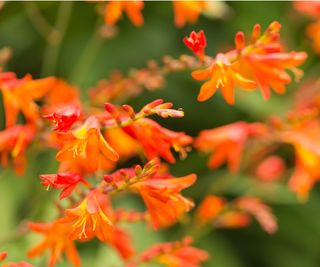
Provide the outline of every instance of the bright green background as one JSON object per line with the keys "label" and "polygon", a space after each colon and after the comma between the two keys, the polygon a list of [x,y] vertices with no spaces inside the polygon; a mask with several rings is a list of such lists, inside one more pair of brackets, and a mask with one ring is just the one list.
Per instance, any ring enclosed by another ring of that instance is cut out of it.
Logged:
{"label": "bright green background", "polygon": [[[131,68],[143,67],[148,59],[160,60],[163,55],[178,56],[183,53],[190,53],[180,40],[192,30],[205,29],[208,43],[207,53],[213,56],[218,52],[233,44],[233,37],[239,29],[249,34],[254,23],[260,23],[264,29],[273,20],[279,20],[283,24],[282,35],[284,40],[291,49],[308,51],[309,57],[304,67],[308,75],[316,75],[319,70],[318,58],[312,54],[308,41],[304,38],[303,28],[307,22],[303,17],[293,10],[290,2],[227,2],[232,14],[223,20],[200,18],[197,24],[180,29],[174,28],[172,4],[168,2],[146,2],[144,11],[145,25],[141,28],[134,27],[126,17],[118,24],[120,32],[115,39],[93,43],[91,52],[86,47],[97,25],[102,22],[96,12],[96,5],[85,2],[37,2],[43,13],[52,24],[59,8],[71,8],[71,18],[62,44],[57,54],[57,66],[51,70],[46,69],[44,62],[48,56],[47,51],[55,52],[46,43],[32,25],[24,7],[29,3],[11,2],[6,4],[0,14],[0,47],[9,46],[13,51],[13,56],[8,65],[8,70],[16,72],[20,76],[30,72],[35,78],[45,75],[56,75],[80,86],[84,102],[88,88],[95,85],[98,80],[106,77],[114,68],[126,72]],[[248,193],[258,195],[272,204],[279,223],[279,231],[272,237],[262,231],[256,223],[245,229],[237,230],[220,230],[209,233],[203,238],[197,241],[196,245],[209,251],[212,257],[204,266],[222,267],[320,267],[320,198],[316,187],[313,192],[309,201],[304,204],[298,203],[283,183],[275,187],[263,187],[248,177],[232,177],[223,169],[216,171],[209,171],[206,167],[206,158],[193,151],[187,159],[173,167],[174,174],[181,176],[195,171],[199,176],[199,182],[186,193],[198,202],[207,192],[215,193],[231,197]],[[283,114],[290,105],[291,96],[297,86],[293,84],[286,95],[282,96],[273,95],[270,101],[265,102],[259,93],[238,93],[235,106],[228,106],[219,94],[203,104],[195,101],[201,83],[193,81],[189,71],[169,75],[166,87],[162,91],[144,93],[140,98],[131,100],[134,106],[139,107],[151,100],[160,97],[173,102],[176,107],[183,107],[185,111],[185,119],[172,119],[160,122],[172,129],[185,131],[194,136],[202,129],[210,128],[240,120],[254,121],[266,119],[270,114]],[[57,164],[54,160],[54,152],[33,152],[28,153],[29,163],[25,177],[16,177],[11,170],[1,170],[0,176],[0,250],[8,250],[10,260],[24,260],[27,248],[39,240],[39,236],[29,234],[21,236],[17,235],[16,227],[23,221],[30,220],[50,221],[56,215],[51,201],[58,198],[56,192],[44,190],[39,183],[38,174],[55,172]],[[121,266],[115,254],[107,247],[94,242],[79,245],[84,266],[102,267]],[[183,231],[178,225],[171,230],[154,233],[143,225],[132,226],[138,251],[157,241],[178,239]],[[129,207],[141,207],[141,203],[134,198],[128,198],[120,201]],[[33,263],[37,266],[45,266],[46,259],[36,259]],[[57,266],[68,266],[65,261]]]}

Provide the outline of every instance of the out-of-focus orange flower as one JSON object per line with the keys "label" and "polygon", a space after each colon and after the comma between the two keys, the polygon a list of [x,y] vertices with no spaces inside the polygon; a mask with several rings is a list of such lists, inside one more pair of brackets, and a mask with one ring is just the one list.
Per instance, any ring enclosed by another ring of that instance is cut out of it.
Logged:
{"label": "out-of-focus orange flower", "polygon": [[177,27],[181,27],[185,26],[185,24],[189,23],[194,24],[198,19],[200,15],[206,7],[206,2],[204,1],[173,1],[174,16],[175,24]]}
{"label": "out-of-focus orange flower", "polygon": [[5,167],[8,165],[8,154],[10,154],[12,158],[13,162],[13,166],[16,173],[20,175],[23,174],[25,168],[26,162],[25,152],[28,146],[31,142],[35,136],[36,130],[33,125],[17,125],[6,129],[0,132],[0,147],[1,165]]}
{"label": "out-of-focus orange flower", "polygon": [[320,18],[319,21],[312,23],[311,24],[307,26],[306,31],[307,36],[312,40],[312,46],[314,50],[317,54],[320,54]]}
{"label": "out-of-focus orange flower", "polygon": [[143,1],[109,1],[106,5],[105,9],[104,18],[106,24],[112,25],[116,24],[121,17],[123,12],[127,12],[126,13],[131,21],[135,26],[142,26],[144,22],[144,20],[142,14],[142,10],[144,6],[144,5]]}
{"label": "out-of-focus orange flower", "polygon": [[230,172],[236,172],[239,168],[241,156],[244,146],[246,142],[249,137],[254,137],[262,135],[267,132],[267,128],[263,124],[257,123],[236,122],[228,125],[209,130],[205,130],[201,131],[199,135],[194,144],[195,147],[200,150],[212,152],[208,164],[209,168],[216,168],[220,166],[227,161]]}
{"label": "out-of-focus orange flower", "polygon": [[75,267],[79,267],[81,264],[79,255],[73,241],[69,239],[68,234],[70,230],[69,225],[62,224],[58,221],[55,221],[51,223],[29,223],[29,228],[33,231],[44,235],[44,240],[39,244],[32,248],[28,252],[28,257],[32,258],[43,254],[45,250],[49,250],[51,254],[49,259],[48,266],[50,267],[54,267],[59,259],[60,259],[63,253],[65,253],[69,262]]}
{"label": "out-of-focus orange flower", "polygon": [[101,155],[112,161],[117,161],[119,157],[117,153],[113,149],[106,141],[100,131],[99,124],[98,120],[94,116],[90,116],[83,125],[76,129],[72,131],[67,132],[67,134],[60,137],[66,142],[62,148],[58,153],[56,157],[58,161],[62,162],[65,161],[73,160],[78,158],[85,159],[87,162],[89,169],[93,170],[97,170],[99,163],[99,159]]}
{"label": "out-of-focus orange flower", "polygon": [[42,114],[48,114],[56,112],[58,110],[67,106],[76,106],[81,108],[80,98],[79,93],[79,89],[76,87],[69,84],[68,83],[61,79],[56,79],[55,83],[54,84],[44,99],[44,105],[42,108]]}
{"label": "out-of-focus orange flower", "polygon": [[279,179],[284,172],[286,167],[284,162],[282,158],[278,156],[270,156],[262,161],[257,167],[256,170],[256,175],[260,180],[265,181],[275,181]]}
{"label": "out-of-focus orange flower", "polygon": [[291,76],[285,71],[288,69],[298,76],[302,73],[295,68],[302,64],[308,56],[305,52],[285,52],[282,45],[278,42],[281,25],[275,21],[269,25],[265,32],[261,35],[260,25],[256,24],[253,29],[250,42],[246,45],[244,34],[241,31],[237,33],[235,39],[236,49],[224,54],[219,53],[208,68],[204,70],[199,70],[192,73],[193,78],[197,80],[204,80],[211,79],[202,86],[197,100],[204,101],[210,98],[216,91],[218,87],[221,91],[228,104],[234,104],[234,90],[235,86],[249,90],[259,87],[265,99],[269,99],[271,92],[271,88],[277,93],[281,94],[285,92],[285,86],[291,82]]}
{"label": "out-of-focus orange flower", "polygon": [[54,131],[58,131],[67,132],[78,119],[79,119],[80,115],[80,110],[78,106],[74,105],[70,105],[60,109],[50,114],[44,116],[44,118],[51,120],[52,120],[55,125]]}
{"label": "out-of-focus orange flower", "polygon": [[214,227],[221,228],[242,228],[248,226],[251,222],[251,218],[248,214],[241,211],[231,210],[233,211],[228,211],[224,213],[219,215],[213,222]]}
{"label": "out-of-focus orange flower", "polygon": [[205,56],[205,52],[204,51],[207,44],[206,41],[206,37],[203,30],[202,30],[197,33],[194,31],[191,32],[189,37],[185,37],[183,40],[183,41],[187,47],[193,51],[193,53],[201,59],[202,58]]}
{"label": "out-of-focus orange flower", "polygon": [[4,73],[0,73],[0,91],[2,92],[5,112],[6,126],[7,128],[12,126],[16,123],[19,112],[21,112],[29,123],[35,124],[40,120],[39,108],[35,101],[43,98],[53,86],[55,82],[55,78],[51,77],[36,80],[32,79],[31,75],[26,75],[24,78],[18,79],[14,73],[10,72],[6,72]]}
{"label": "out-of-focus orange flower", "polygon": [[8,255],[7,252],[4,251],[0,253],[0,262],[6,259],[7,255]]}
{"label": "out-of-focus orange flower", "polygon": [[122,129],[141,144],[148,159],[152,159],[156,157],[161,157],[171,163],[175,163],[175,159],[170,149],[172,148],[179,153],[183,157],[185,156],[186,152],[184,147],[188,145],[192,142],[192,138],[182,132],[175,132],[162,127],[159,124],[152,120],[147,118],[143,118],[135,122],[128,126]]}
{"label": "out-of-focus orange flower", "polygon": [[110,218],[111,211],[109,207],[109,201],[107,197],[101,193],[96,190],[91,191],[79,205],[74,208],[68,209],[65,212],[67,216],[59,221],[64,224],[71,224],[70,231],[69,229],[68,237],[73,240],[77,239],[82,240],[91,239],[94,235],[100,240],[104,242],[108,241],[113,231],[113,225]]}
{"label": "out-of-focus orange flower", "polygon": [[44,174],[39,176],[42,180],[41,184],[47,187],[47,189],[51,186],[57,189],[63,189],[60,195],[60,199],[62,199],[68,197],[79,183],[82,183],[88,186],[90,186],[88,182],[81,176],[79,174],[73,173],[60,173],[56,174]]}
{"label": "out-of-focus orange flower", "polygon": [[296,167],[290,180],[289,185],[292,190],[297,193],[298,197],[303,200],[307,198],[310,190],[313,187],[314,183],[320,179],[320,171],[318,167],[320,163],[320,144],[318,141],[318,136],[320,133],[320,124],[318,120],[308,120],[296,125],[291,129],[283,131],[280,135],[280,138],[283,142],[288,143],[293,145],[295,149],[296,159]]}
{"label": "out-of-focus orange flower", "polygon": [[261,226],[267,233],[272,234],[277,231],[277,224],[275,216],[272,213],[270,207],[263,203],[260,199],[253,197],[242,197],[236,200],[235,201],[235,206],[241,210],[247,212],[251,215],[256,218],[256,219],[260,224]]}
{"label": "out-of-focus orange flower", "polygon": [[207,222],[217,216],[224,208],[226,204],[225,200],[223,198],[211,195],[206,197],[205,197],[198,207],[197,212],[197,217],[199,221],[203,222]]}
{"label": "out-of-focus orange flower", "polygon": [[1,267],[35,267],[35,266],[29,263],[25,262],[21,262],[15,263],[13,262],[9,262],[5,264]]}
{"label": "out-of-focus orange flower", "polygon": [[185,237],[183,240],[174,242],[162,243],[153,246],[148,249],[141,254],[139,258],[137,263],[131,263],[125,266],[128,267],[135,267],[142,263],[153,262],[160,263],[168,267],[200,267],[201,262],[206,261],[209,257],[208,253],[204,251],[191,246],[191,244],[193,241],[191,237]]}
{"label": "out-of-focus orange flower", "polygon": [[164,179],[158,178],[154,178],[143,180],[132,185],[131,188],[138,191],[146,205],[149,213],[152,226],[156,229],[160,227],[165,227],[170,225],[175,222],[180,218],[182,214],[189,211],[193,206],[193,202],[187,199],[180,194],[181,191],[191,186],[195,182],[196,178],[196,174],[192,174],[179,178],[169,178],[165,177]]}
{"label": "out-of-focus orange flower", "polygon": [[295,0],[297,1],[293,1],[294,6],[296,10],[300,11],[300,12],[308,15],[315,18],[320,18],[320,2],[318,1],[299,1]]}

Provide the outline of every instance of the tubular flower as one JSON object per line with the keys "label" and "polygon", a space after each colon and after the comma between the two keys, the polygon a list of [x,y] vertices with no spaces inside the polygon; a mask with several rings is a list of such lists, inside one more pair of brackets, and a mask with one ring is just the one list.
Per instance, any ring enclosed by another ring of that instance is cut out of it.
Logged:
{"label": "tubular flower", "polygon": [[61,79],[56,79],[56,81],[53,86],[47,94],[44,99],[44,105],[42,108],[42,114],[49,114],[54,113],[58,110],[65,108],[67,106],[75,106],[81,109],[81,105],[80,101],[79,90],[78,88],[71,85]]}
{"label": "tubular flower", "polygon": [[119,157],[117,153],[110,146],[105,140],[103,136],[100,131],[99,124],[98,120],[94,116],[90,116],[83,125],[73,131],[69,131],[66,135],[61,137],[65,142],[64,146],[62,148],[58,153],[56,157],[58,161],[62,162],[77,159],[79,158],[87,160],[88,168],[92,170],[97,170],[99,165],[99,161],[100,155],[108,159],[113,161],[117,161]]}
{"label": "tubular flower", "polygon": [[188,48],[192,50],[194,54],[200,58],[200,59],[204,57],[205,53],[204,51],[206,46],[206,37],[203,30],[202,30],[197,33],[194,31],[191,32],[189,37],[185,37],[183,40],[183,41]]}
{"label": "tubular flower", "polygon": [[278,156],[270,156],[262,161],[257,167],[256,170],[256,175],[260,180],[265,181],[275,181],[279,179],[283,174],[285,170],[285,164],[283,160],[283,159]]}
{"label": "tubular flower", "polygon": [[82,183],[88,186],[90,186],[87,181],[85,181],[83,177],[78,174],[72,173],[60,173],[56,174],[49,174],[39,175],[42,180],[41,184],[47,187],[48,190],[50,186],[51,186],[57,189],[63,189],[60,195],[60,199],[62,199],[68,197],[72,192],[74,190],[78,183]]}
{"label": "tubular flower", "polygon": [[201,262],[208,260],[208,253],[204,251],[191,246],[192,241],[193,241],[191,237],[186,237],[182,240],[168,243],[161,243],[153,246],[148,249],[141,254],[139,258],[137,263],[131,263],[126,266],[129,267],[135,267],[142,263],[153,262],[162,264],[168,267],[199,267]]}
{"label": "tubular flower", "polygon": [[123,128],[124,131],[140,143],[143,148],[146,155],[149,160],[156,157],[161,157],[171,163],[175,163],[175,159],[171,151],[171,146],[175,151],[179,152],[182,158],[186,156],[186,152],[184,147],[188,145],[192,142],[192,138],[182,132],[175,132],[162,127],[159,124],[152,120],[147,118],[144,118],[137,121],[130,125]]}
{"label": "tubular flower", "polygon": [[23,174],[25,168],[26,162],[25,152],[28,146],[31,142],[35,136],[36,130],[33,125],[17,125],[6,129],[0,132],[0,147],[1,165],[5,168],[8,164],[8,154],[10,153],[11,155],[15,172],[20,175]]}
{"label": "tubular flower", "polygon": [[63,253],[65,253],[69,262],[75,267],[79,267],[81,264],[79,255],[73,241],[68,238],[68,234],[70,230],[69,226],[64,224],[59,223],[58,221],[55,221],[51,223],[34,223],[30,222],[29,225],[30,230],[44,235],[44,240],[39,244],[32,248],[28,252],[28,257],[33,258],[40,255],[44,253],[45,249],[50,251],[50,256],[48,264],[49,267],[54,267],[59,259],[60,259]]}
{"label": "tubular flower", "polygon": [[206,6],[206,2],[204,1],[173,1],[174,16],[175,24],[177,27],[181,27],[185,26],[185,24],[189,23],[194,24],[198,19],[201,13],[205,10]]}
{"label": "tubular flower", "polygon": [[144,180],[133,184],[131,188],[135,190],[139,193],[147,207],[151,223],[154,229],[171,225],[179,219],[183,213],[188,212],[193,206],[193,202],[187,199],[180,194],[181,191],[191,186],[196,181],[196,174],[191,174],[180,178],[169,178],[165,177],[164,179],[158,178],[153,178]]}
{"label": "tubular flower", "polygon": [[254,216],[261,226],[267,233],[272,234],[277,231],[277,224],[275,216],[272,213],[270,207],[263,203],[260,199],[252,197],[241,197],[235,201],[235,206],[241,210],[247,212],[251,215]]}
{"label": "tubular flower", "polygon": [[74,105],[70,105],[58,110],[55,112],[48,115],[45,115],[44,118],[51,120],[52,120],[55,125],[54,131],[60,131],[65,132],[69,131],[74,123],[79,119],[80,115],[80,111],[79,107]]}
{"label": "tubular flower", "polygon": [[317,137],[320,132],[320,123],[316,120],[308,120],[297,125],[293,128],[289,130],[282,132],[280,137],[283,142],[288,143],[293,145],[295,149],[296,159],[296,167],[290,180],[289,183],[290,188],[303,200],[307,198],[310,190],[313,186],[320,178],[320,172],[318,167],[320,163],[320,145]]}
{"label": "tubular flower", "polygon": [[305,52],[285,52],[278,40],[281,26],[278,22],[273,22],[261,36],[260,24],[256,24],[253,29],[251,38],[251,42],[246,45],[244,34],[240,32],[237,33],[235,39],[236,49],[224,54],[219,53],[207,69],[192,72],[192,77],[197,80],[204,80],[211,79],[202,86],[197,100],[204,101],[210,98],[216,91],[218,87],[221,91],[228,104],[234,104],[234,87],[238,86],[243,89],[251,90],[259,87],[265,100],[270,98],[270,87],[277,93],[281,94],[285,92],[285,86],[291,82],[291,78],[286,71],[287,68],[296,74],[302,73],[295,68],[302,64],[308,56]]}
{"label": "tubular flower", "polygon": [[236,173],[239,168],[241,156],[243,150],[248,138],[253,137],[257,137],[266,133],[267,133],[267,128],[263,124],[257,123],[236,122],[228,125],[209,130],[201,131],[194,144],[195,147],[203,151],[208,151],[212,153],[209,159],[208,166],[211,168],[216,168],[220,166],[225,162],[227,162],[229,170]]}
{"label": "tubular flower", "polygon": [[132,23],[136,26],[142,26],[144,22],[144,20],[141,12],[144,6],[144,5],[143,1],[109,1],[106,6],[105,9],[104,17],[106,25],[107,24],[112,25],[116,24],[121,17],[124,10],[127,14]]}
{"label": "tubular flower", "polygon": [[251,222],[251,217],[247,214],[242,211],[230,210],[232,211],[227,211],[221,214],[214,219],[213,223],[214,227],[221,228],[242,228],[248,226]]}
{"label": "tubular flower", "polygon": [[86,197],[79,205],[74,208],[68,209],[65,211],[66,217],[61,219],[60,222],[66,224],[71,224],[70,231],[69,229],[68,237],[72,240],[78,239],[83,240],[89,239],[95,236],[102,242],[108,242],[113,234],[114,228],[110,218],[111,216],[111,211],[109,205],[109,201],[107,197],[101,193],[96,190],[92,190]]}
{"label": "tubular flower", "polygon": [[201,86],[200,92],[198,96],[198,101],[205,101],[212,97],[215,93],[217,89],[220,89],[225,99],[228,104],[234,104],[235,100],[235,91],[234,93],[235,86],[238,86],[248,90],[252,90],[256,88],[256,83],[253,81],[245,78],[235,70],[232,63],[222,54],[218,54],[215,62],[208,68],[204,70],[200,70],[192,72],[192,77],[196,80],[203,80],[210,79]]}
{"label": "tubular flower", "polygon": [[33,80],[30,74],[19,80],[14,73],[10,72],[6,72],[4,73],[0,73],[0,91],[2,92],[4,105],[6,125],[7,128],[12,126],[16,123],[18,115],[21,112],[29,123],[35,124],[39,121],[40,117],[39,112],[39,108],[35,102],[35,100],[39,100],[43,98],[53,86],[56,78],[50,77],[41,79]]}
{"label": "tubular flower", "polygon": [[213,219],[214,218],[225,208],[226,204],[225,200],[222,198],[215,196],[211,195],[204,198],[204,199],[199,206],[197,210],[197,217],[199,221],[204,222],[208,222],[208,221]]}

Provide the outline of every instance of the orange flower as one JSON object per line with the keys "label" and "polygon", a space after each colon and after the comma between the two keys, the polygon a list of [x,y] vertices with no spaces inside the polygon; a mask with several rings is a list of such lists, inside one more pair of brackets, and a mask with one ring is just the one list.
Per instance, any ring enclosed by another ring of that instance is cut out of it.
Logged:
{"label": "orange flower", "polygon": [[143,1],[108,1],[110,2],[106,4],[104,16],[105,22],[106,24],[113,25],[117,23],[121,16],[124,11],[126,12],[128,16],[132,23],[136,26],[142,26],[144,22],[142,14],[142,10],[144,6],[144,5]]}
{"label": "orange flower", "polygon": [[68,238],[68,234],[70,229],[68,225],[62,224],[57,221],[51,223],[29,223],[29,228],[33,231],[44,235],[45,237],[43,241],[28,251],[28,257],[32,258],[41,255],[46,250],[50,250],[51,253],[48,264],[49,267],[54,267],[59,259],[64,252],[72,266],[77,267],[81,265],[80,258],[76,248],[73,241]]}
{"label": "orange flower", "polygon": [[246,212],[255,217],[258,222],[259,222],[261,226],[267,233],[272,234],[277,231],[277,225],[276,218],[272,213],[271,208],[269,207],[265,204],[259,199],[254,197],[241,197],[235,201],[235,206],[241,210]]}
{"label": "orange flower", "polygon": [[153,246],[148,249],[141,254],[139,258],[137,263],[131,263],[126,266],[129,267],[135,267],[139,265],[139,263],[154,262],[162,264],[168,267],[199,267],[201,262],[208,260],[208,253],[204,251],[191,246],[191,244],[193,241],[191,237],[185,237],[183,240],[174,242],[166,243],[161,243]]}
{"label": "orange flower", "polygon": [[270,87],[277,93],[282,94],[285,92],[285,86],[291,82],[291,77],[286,71],[287,68],[297,75],[302,73],[295,68],[302,64],[308,56],[305,52],[284,52],[282,45],[278,42],[281,25],[277,22],[273,22],[261,36],[260,24],[256,24],[253,29],[252,33],[251,42],[246,45],[244,35],[241,31],[237,33],[235,39],[236,49],[224,54],[219,53],[208,68],[204,70],[200,70],[192,72],[192,77],[197,80],[204,80],[211,79],[202,85],[198,100],[204,101],[210,98],[216,91],[218,87],[221,91],[228,104],[234,104],[234,90],[237,85],[243,89],[251,90],[259,87],[264,98],[268,99],[271,93]]}
{"label": "orange flower", "polygon": [[192,72],[192,77],[196,80],[205,80],[210,79],[201,86],[200,92],[198,96],[198,101],[205,101],[214,95],[217,89],[220,89],[225,99],[228,104],[234,104],[235,100],[235,85],[248,90],[252,90],[256,88],[256,82],[248,79],[244,77],[236,71],[233,64],[229,62],[227,58],[222,54],[218,54],[215,62],[208,68],[204,70],[200,70]]}
{"label": "orange flower", "polygon": [[205,1],[173,1],[174,14],[175,18],[175,24],[177,27],[181,27],[185,26],[185,24],[189,23],[194,24],[198,19],[198,18],[202,12],[206,7],[206,5]]}
{"label": "orange flower", "polygon": [[144,118],[137,121],[130,125],[122,129],[141,144],[148,159],[152,159],[156,157],[161,157],[171,163],[175,163],[175,159],[170,149],[173,147],[175,151],[180,152],[181,157],[184,157],[186,153],[184,147],[188,145],[192,142],[192,138],[186,135],[182,132],[175,132],[162,127],[159,124],[152,120],[147,118]]}
{"label": "orange flower", "polygon": [[185,37],[183,40],[184,44],[191,50],[193,51],[193,53],[201,59],[203,59],[205,55],[205,53],[204,51],[207,43],[206,42],[206,37],[203,30],[202,30],[197,33],[194,31],[191,32],[189,37]]}
{"label": "orange flower", "polygon": [[156,229],[160,227],[165,227],[171,225],[179,219],[183,213],[188,212],[193,206],[193,202],[183,197],[180,193],[183,189],[190,187],[196,180],[196,174],[191,174],[180,178],[170,178],[166,177],[161,179],[160,177],[152,178],[140,181],[132,185],[131,188],[138,191],[146,205],[149,213],[152,226]]}
{"label": "orange flower", "polygon": [[283,174],[286,168],[283,159],[278,156],[270,156],[262,161],[257,167],[256,170],[256,175],[260,180],[268,182],[278,180]]}
{"label": "orange flower", "polygon": [[86,197],[79,205],[74,208],[66,210],[66,217],[61,219],[60,222],[66,224],[71,224],[70,231],[69,229],[68,237],[73,240],[77,239],[84,240],[89,239],[95,236],[100,240],[104,242],[108,241],[113,231],[113,225],[109,217],[111,216],[110,214],[109,201],[107,197],[101,193],[95,190],[89,193]]}
{"label": "orange flower", "polygon": [[53,86],[56,78],[51,77],[35,80],[32,79],[31,75],[26,75],[23,79],[18,79],[15,74],[10,72],[0,73],[0,90],[3,96],[5,114],[6,126],[7,128],[13,126],[16,122],[19,112],[22,112],[25,118],[29,123],[36,124],[40,118],[38,105],[35,102],[35,100],[39,100],[43,98]]}
{"label": "orange flower", "polygon": [[26,162],[25,152],[28,146],[31,142],[35,136],[36,130],[33,125],[17,125],[6,129],[0,132],[0,147],[1,165],[5,168],[8,164],[8,154],[10,153],[13,160],[13,164],[15,172],[20,175],[23,174],[25,168]]}
{"label": "orange flower", "polygon": [[206,222],[213,219],[215,217],[223,210],[226,205],[225,200],[221,198],[216,196],[211,195],[204,198],[204,199],[199,206],[197,210],[197,216],[198,220],[202,222]]}
{"label": "orange flower", "polygon": [[74,130],[69,132],[61,137],[65,142],[64,146],[62,148],[58,153],[56,157],[59,162],[67,161],[80,158],[87,160],[88,168],[93,171],[98,169],[99,163],[99,159],[101,155],[108,159],[113,161],[117,161],[119,157],[118,155],[110,146],[105,140],[100,131],[99,124],[98,120],[94,116],[90,116],[83,125],[78,128]]}
{"label": "orange flower", "polygon": [[228,125],[209,130],[205,130],[201,131],[199,135],[194,144],[197,149],[204,151],[208,151],[212,152],[208,164],[210,168],[216,168],[220,166],[227,161],[230,172],[236,172],[239,168],[241,156],[244,147],[249,137],[254,137],[265,134],[267,130],[265,126],[261,124],[257,123],[236,122]]}
{"label": "orange flower", "polygon": [[312,46],[314,50],[317,54],[320,54],[320,18],[319,21],[312,23],[311,24],[307,26],[306,31],[307,36],[312,40]]}
{"label": "orange flower", "polygon": [[320,125],[319,121],[315,120],[308,120],[296,125],[291,129],[284,131],[280,134],[280,138],[283,142],[288,143],[293,145],[295,149],[296,159],[296,168],[290,180],[289,185],[294,192],[296,192],[300,199],[305,200],[308,196],[309,192],[313,186],[315,182],[320,179],[320,172],[318,167],[320,163],[320,144],[318,141],[318,137],[320,133]]}
{"label": "orange flower", "polygon": [[219,216],[214,219],[213,223],[214,227],[221,228],[241,228],[245,227],[249,225],[251,221],[251,217],[246,213],[242,211],[230,210],[232,211],[227,211],[221,214],[219,214]]}

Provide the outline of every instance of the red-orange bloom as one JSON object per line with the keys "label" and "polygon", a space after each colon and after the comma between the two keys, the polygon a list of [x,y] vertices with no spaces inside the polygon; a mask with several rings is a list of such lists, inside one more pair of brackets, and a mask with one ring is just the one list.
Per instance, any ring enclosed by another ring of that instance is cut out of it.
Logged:
{"label": "red-orange bloom", "polygon": [[257,167],[256,170],[256,175],[260,180],[265,181],[275,181],[279,179],[284,172],[286,167],[284,162],[283,159],[278,156],[270,156],[262,161]]}
{"label": "red-orange bloom", "polygon": [[255,217],[258,222],[259,222],[261,226],[267,233],[272,234],[277,231],[277,224],[275,216],[272,213],[270,207],[263,203],[260,199],[252,197],[241,197],[235,201],[235,206],[240,209],[246,212]]}
{"label": "red-orange bloom", "polygon": [[135,139],[141,144],[148,159],[152,159],[156,157],[161,157],[171,163],[175,163],[175,159],[171,151],[171,148],[180,153],[181,156],[184,157],[186,152],[184,147],[188,145],[192,142],[192,138],[186,135],[182,132],[175,132],[162,127],[159,124],[152,120],[147,118],[143,118],[126,127],[123,128],[125,132]]}
{"label": "red-orange bloom", "polygon": [[4,168],[8,165],[8,155],[10,152],[13,162],[13,167],[17,174],[21,175],[24,171],[26,163],[25,151],[33,139],[36,133],[36,128],[32,125],[17,125],[6,129],[0,132],[0,148],[1,164]]}
{"label": "red-orange bloom", "polygon": [[177,27],[181,27],[185,26],[185,24],[189,23],[194,24],[198,19],[198,18],[202,12],[206,7],[206,5],[205,1],[173,1],[174,15],[175,24]]}
{"label": "red-orange bloom", "polygon": [[1,267],[35,267],[35,266],[29,263],[25,262],[21,262],[15,263],[13,262],[9,262],[5,264]]}
{"label": "red-orange bloom", "polygon": [[78,106],[74,105],[70,105],[60,109],[48,115],[45,115],[44,118],[51,120],[52,120],[55,125],[54,131],[59,131],[66,132],[71,129],[72,125],[79,119],[80,115],[80,110]]}
{"label": "red-orange bloom", "polygon": [[259,87],[264,98],[269,99],[271,92],[271,88],[276,92],[280,94],[285,93],[285,86],[291,82],[291,77],[286,71],[287,68],[297,75],[302,73],[295,68],[304,62],[307,57],[306,52],[285,52],[282,45],[278,42],[281,25],[277,22],[273,22],[261,36],[260,24],[256,24],[253,29],[250,43],[246,44],[243,32],[238,32],[235,39],[236,49],[224,54],[219,53],[211,65],[205,70],[194,71],[192,75],[195,80],[204,80],[211,79],[202,86],[197,100],[204,101],[210,98],[216,91],[218,87],[221,91],[228,104],[234,104],[234,92],[235,86],[245,89],[251,90]]}
{"label": "red-orange bloom", "polygon": [[[160,263],[168,267],[199,267],[202,262],[208,260],[208,253],[204,251],[191,246],[192,241],[192,237],[186,237],[181,241],[162,243],[155,245],[151,247],[141,254],[139,258],[138,263],[155,262]],[[138,266],[134,263],[127,265],[127,267],[133,267]]]}
{"label": "red-orange bloom", "polygon": [[201,58],[203,58],[205,54],[205,52],[204,51],[207,43],[206,42],[206,37],[203,30],[202,30],[197,33],[194,31],[191,32],[189,37],[185,37],[183,40],[183,41],[188,48],[192,50],[195,55]]}
{"label": "red-orange bloom", "polygon": [[180,178],[161,178],[159,177],[143,180],[133,184],[131,188],[138,191],[146,205],[149,213],[152,226],[156,229],[168,226],[177,221],[183,213],[188,212],[193,206],[193,202],[187,199],[180,194],[181,191],[191,186],[196,181],[196,174],[191,174]]}
{"label": "red-orange bloom", "polygon": [[19,112],[21,112],[29,123],[35,124],[40,120],[39,108],[35,101],[35,100],[39,100],[45,96],[55,83],[55,78],[51,77],[41,79],[33,80],[31,75],[26,75],[24,78],[18,79],[14,73],[10,72],[6,72],[4,73],[0,73],[0,91],[2,92],[5,112],[6,127],[12,127],[16,122]]}
{"label": "red-orange bloom", "polygon": [[144,22],[144,20],[142,14],[142,10],[144,6],[144,5],[143,1],[108,1],[110,2],[106,4],[104,16],[105,22],[106,24],[113,25],[117,23],[117,22],[121,17],[124,10],[127,14],[129,18],[135,26],[142,26]]}
{"label": "red-orange bloom", "polygon": [[227,162],[230,171],[235,172],[239,169],[240,161],[243,149],[249,137],[253,137],[257,136],[262,135],[266,133],[267,129],[263,124],[255,123],[237,122],[228,125],[209,130],[205,130],[201,131],[199,135],[194,144],[196,148],[203,151],[207,151],[212,152],[208,164],[210,168],[217,168],[225,162]]}
{"label": "red-orange bloom", "polygon": [[65,253],[69,262],[75,267],[79,267],[81,264],[79,255],[73,241],[68,238],[68,234],[70,229],[68,225],[61,224],[57,221],[50,223],[29,223],[29,228],[33,231],[41,234],[45,237],[43,241],[28,251],[28,256],[32,258],[43,254],[45,250],[49,250],[51,254],[49,259],[48,266],[50,267],[54,267],[59,259],[60,259],[63,253]]}
{"label": "red-orange bloom", "polygon": [[77,206],[75,208],[67,209],[66,212],[66,217],[60,220],[63,223],[70,223],[71,225],[68,235],[70,239],[74,240],[77,239],[83,240],[89,239],[95,236],[100,240],[104,242],[108,242],[109,238],[113,231],[113,225],[111,221],[110,216],[109,201],[107,197],[95,190],[90,192],[88,196]]}
{"label": "red-orange bloom", "polygon": [[211,195],[204,198],[204,199],[199,206],[197,210],[197,217],[199,221],[203,222],[207,222],[215,217],[223,210],[226,205],[226,203],[224,199],[216,196]]}
{"label": "red-orange bloom", "polygon": [[74,130],[69,132],[61,137],[65,144],[56,156],[57,160],[62,162],[77,159],[86,159],[89,169],[93,170],[97,170],[101,156],[113,161],[117,161],[119,157],[117,153],[110,146],[106,141],[100,131],[99,124],[98,120],[94,116],[90,116],[83,125],[78,128]]}
{"label": "red-orange bloom", "polygon": [[88,186],[89,186],[88,182],[81,176],[79,174],[71,173],[60,173],[56,174],[48,174],[40,175],[40,177],[43,181],[40,184],[47,187],[47,189],[51,186],[57,189],[63,189],[60,195],[60,199],[62,199],[68,197],[79,183],[82,183]]}

